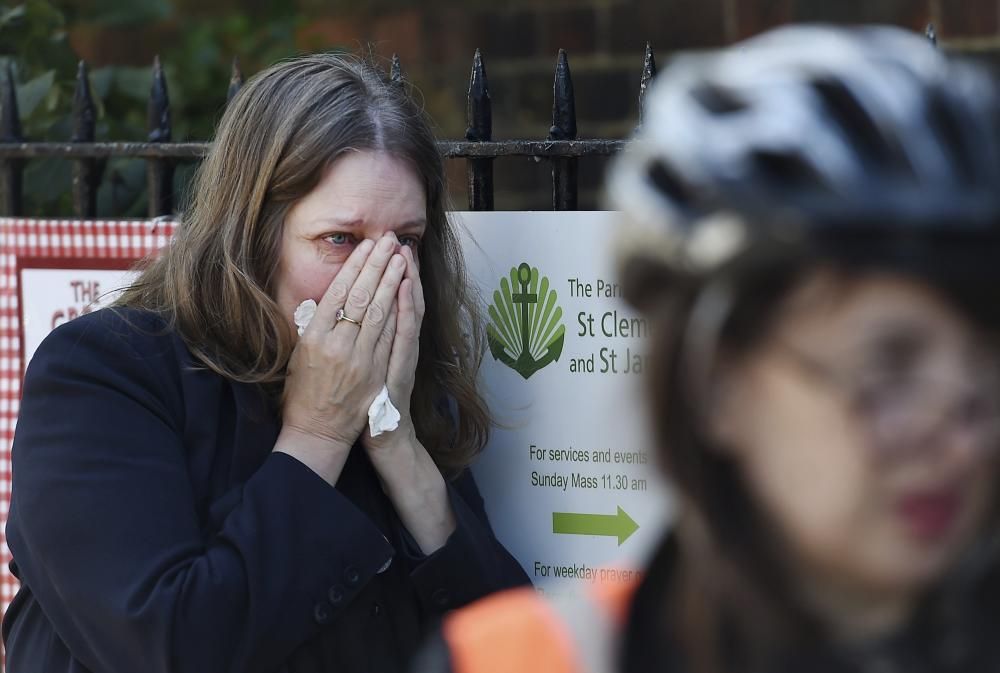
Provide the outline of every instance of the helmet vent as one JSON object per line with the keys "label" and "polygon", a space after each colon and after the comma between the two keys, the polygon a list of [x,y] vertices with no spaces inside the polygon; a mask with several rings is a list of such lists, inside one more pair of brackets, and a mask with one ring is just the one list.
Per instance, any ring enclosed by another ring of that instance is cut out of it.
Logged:
{"label": "helmet vent", "polygon": [[857,98],[842,82],[831,79],[820,79],[812,82],[813,89],[828,112],[829,118],[837,124],[843,132],[849,145],[865,159],[884,167],[894,165],[902,167],[912,173],[909,163],[901,153],[889,143],[865,108]]}
{"label": "helmet vent", "polygon": [[970,155],[968,145],[965,141],[965,134],[959,121],[955,116],[954,111],[942,92],[936,89],[932,89],[928,92],[927,101],[927,118],[934,132],[939,136],[938,145],[948,154],[948,158],[952,163],[954,168],[960,175],[962,181],[973,181],[976,173],[973,159]]}
{"label": "helmet vent", "polygon": [[682,207],[690,205],[693,199],[688,188],[662,160],[656,160],[651,163],[647,170],[648,181],[669,200]]}
{"label": "helmet vent", "polygon": [[692,90],[691,95],[705,110],[711,113],[721,115],[729,114],[741,111],[747,108],[747,103],[739,98],[731,91],[715,85],[705,83]]}
{"label": "helmet vent", "polygon": [[758,149],[754,151],[750,155],[760,175],[773,181],[782,187],[793,186],[803,188],[826,189],[826,183],[810,164],[797,153],[789,153]]}

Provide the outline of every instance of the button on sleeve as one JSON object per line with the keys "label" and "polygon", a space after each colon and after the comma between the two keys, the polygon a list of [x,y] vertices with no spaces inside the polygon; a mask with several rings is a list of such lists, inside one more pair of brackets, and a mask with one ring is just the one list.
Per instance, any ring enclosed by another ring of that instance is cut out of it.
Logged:
{"label": "button on sleeve", "polygon": [[323,625],[328,623],[331,618],[331,613],[329,607],[324,603],[320,602],[315,605],[313,613],[314,620],[319,624]]}
{"label": "button on sleeve", "polygon": [[328,592],[328,599],[331,604],[338,607],[344,600],[344,593],[341,587],[337,585],[333,585]]}

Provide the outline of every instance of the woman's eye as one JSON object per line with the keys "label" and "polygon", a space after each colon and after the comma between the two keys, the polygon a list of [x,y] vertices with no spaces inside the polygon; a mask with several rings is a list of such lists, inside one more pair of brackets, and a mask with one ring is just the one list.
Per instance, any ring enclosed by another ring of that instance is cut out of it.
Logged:
{"label": "woman's eye", "polygon": [[344,245],[350,242],[350,236],[345,233],[336,233],[326,236],[327,240],[335,245]]}
{"label": "woman's eye", "polygon": [[411,247],[412,249],[417,250],[420,244],[420,238],[416,236],[403,236],[398,239],[402,245],[406,245]]}
{"label": "woman's eye", "polygon": [[921,383],[911,371],[902,372],[898,371],[869,372],[858,381],[854,396],[857,403],[865,412],[875,414],[891,413],[899,407],[904,407],[910,404],[914,398],[919,396],[922,391]]}

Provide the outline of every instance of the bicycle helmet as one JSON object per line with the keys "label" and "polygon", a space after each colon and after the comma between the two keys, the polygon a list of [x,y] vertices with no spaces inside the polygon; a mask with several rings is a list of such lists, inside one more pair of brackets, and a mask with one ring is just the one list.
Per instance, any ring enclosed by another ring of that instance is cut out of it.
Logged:
{"label": "bicycle helmet", "polygon": [[781,28],[717,53],[681,56],[652,83],[642,128],[612,169],[608,185],[609,204],[625,216],[619,252],[626,289],[637,268],[653,266],[662,277],[699,283],[740,265],[770,263],[775,255],[801,255],[805,243],[811,251],[851,260],[905,258],[911,266],[929,264],[977,274],[1000,265],[1000,145],[998,94],[991,77],[977,66],[950,59],[923,36],[892,27],[839,28],[796,26]]}

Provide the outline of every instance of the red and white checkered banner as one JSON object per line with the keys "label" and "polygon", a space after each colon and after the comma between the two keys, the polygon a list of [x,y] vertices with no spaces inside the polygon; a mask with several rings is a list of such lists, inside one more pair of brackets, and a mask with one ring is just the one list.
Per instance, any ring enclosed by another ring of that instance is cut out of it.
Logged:
{"label": "red and white checkered banner", "polygon": [[0,218],[0,565],[0,610],[5,611],[17,589],[17,581],[9,572],[10,553],[2,530],[6,525],[11,488],[11,469],[10,454],[19,406],[22,376],[28,360],[40,341],[57,325],[109,302],[128,275],[127,271],[136,261],[155,253],[168,242],[176,225],[168,221],[91,221]]}

